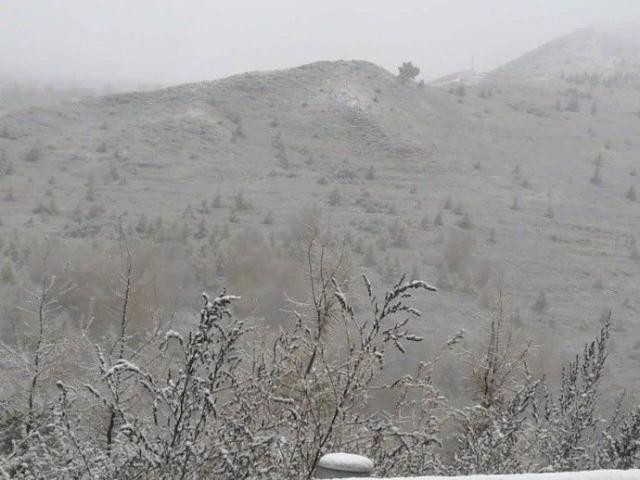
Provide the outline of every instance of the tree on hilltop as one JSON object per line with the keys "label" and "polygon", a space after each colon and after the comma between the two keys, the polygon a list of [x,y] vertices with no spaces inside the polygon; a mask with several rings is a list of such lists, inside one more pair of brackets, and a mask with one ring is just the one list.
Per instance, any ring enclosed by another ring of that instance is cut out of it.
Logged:
{"label": "tree on hilltop", "polygon": [[398,69],[399,73],[398,75],[401,80],[405,81],[414,80],[420,72],[420,69],[411,62],[404,62]]}

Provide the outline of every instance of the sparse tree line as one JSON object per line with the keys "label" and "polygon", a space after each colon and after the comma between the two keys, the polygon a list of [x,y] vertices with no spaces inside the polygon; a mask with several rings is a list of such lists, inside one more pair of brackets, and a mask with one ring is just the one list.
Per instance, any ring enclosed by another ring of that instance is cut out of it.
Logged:
{"label": "sparse tree line", "polygon": [[618,71],[610,73],[595,71],[571,72],[567,73],[563,72],[560,76],[568,83],[577,85],[602,86],[606,88],[627,87],[638,88],[640,85],[640,72],[631,70],[632,71]]}
{"label": "sparse tree line", "polygon": [[288,318],[278,329],[266,330],[261,323],[234,313],[235,296],[224,292],[215,298],[205,295],[198,320],[181,322],[157,316],[153,328],[135,330],[132,320],[139,290],[135,275],[136,258],[121,230],[118,277],[107,283],[113,298],[111,328],[102,336],[91,335],[92,309],[74,329],[65,328],[62,300],[78,285],[50,272],[47,250],[35,287],[28,291],[30,327],[24,341],[2,342],[0,359],[4,378],[0,392],[0,474],[7,478],[310,478],[321,455],[333,451],[359,452],[373,459],[379,476],[427,474],[494,473],[640,467],[640,408],[628,408],[623,396],[609,415],[601,417],[598,401],[600,384],[605,373],[611,322],[607,316],[596,339],[563,368],[559,386],[531,374],[527,364],[530,344],[517,342],[499,304],[485,341],[472,351],[462,351],[463,332],[454,333],[441,349],[458,353],[468,364],[468,371],[446,372],[467,382],[476,394],[471,405],[453,408],[431,378],[438,366],[438,352],[428,353],[409,370],[390,376],[389,359],[405,353],[409,344],[424,341],[416,332],[415,319],[422,314],[412,306],[412,296],[421,291],[437,296],[436,289],[424,281],[402,278],[380,294],[365,275],[360,280],[364,306],[353,302],[359,289],[344,273],[345,254],[332,255],[315,240],[299,252],[307,264],[308,296],[289,301]]}
{"label": "sparse tree line", "polygon": [[[270,250],[280,257],[288,257],[292,241],[286,230],[290,228],[277,212],[262,209],[255,205],[251,195],[240,190],[223,195],[218,192],[193,205],[188,204],[180,215],[168,219],[160,215],[151,218],[144,214],[128,215],[124,228],[127,234],[153,244],[169,246],[178,243],[185,245],[190,253],[189,263],[200,278],[204,277],[201,265],[214,263],[217,278],[225,277],[228,245],[234,241],[230,231],[250,223],[268,226]],[[381,214],[393,216],[390,220],[376,219],[353,226],[358,232],[354,235],[349,226],[344,230],[344,242],[358,258],[359,264],[380,276],[384,282],[393,282],[402,270],[398,255],[417,245],[413,237],[423,231],[437,232],[436,243],[450,243],[440,227],[457,227],[465,232],[477,229],[476,220],[461,202],[448,197],[433,217],[424,212],[421,197],[424,187],[413,182],[408,189],[408,194],[416,196],[417,219],[397,220],[397,205],[365,189],[354,199],[348,195],[350,189],[339,185],[326,192],[325,203],[336,210],[348,204],[360,208],[367,214]],[[54,195],[56,180],[53,176],[46,182],[42,199],[35,199],[35,205],[31,212],[45,224],[52,215],[65,222],[63,229],[65,237],[98,239],[102,235],[109,235],[116,223],[118,215],[105,209],[102,196],[96,187],[96,177],[89,175],[84,184],[85,190],[74,210],[65,211],[60,208]],[[0,271],[0,284],[16,284],[16,276],[24,262],[20,257],[27,255],[28,246],[22,243],[23,254],[16,253],[20,240],[0,238],[0,250],[4,255]],[[360,182],[366,184],[381,177],[372,164],[358,172],[348,164],[334,173],[333,180],[350,184]],[[436,284],[443,289],[466,289],[466,283],[446,260],[439,266]],[[594,160],[594,173],[588,182],[597,187],[607,186],[603,155],[612,149],[611,141],[607,141]],[[532,183],[517,164],[512,173],[513,181],[523,189],[532,189]],[[10,202],[21,201],[24,194],[8,186],[1,201]],[[513,211],[527,211],[530,205],[517,194],[508,207]],[[630,236],[627,244],[629,258],[637,262],[639,257],[634,237]],[[5,166],[3,174],[12,175],[12,165],[3,149],[0,153],[0,167]],[[633,184],[620,193],[630,202],[636,202],[638,198]],[[487,244],[499,243],[500,232],[492,228],[488,233]],[[534,312],[541,313],[547,310],[547,302],[536,301],[531,307]],[[541,216],[551,221],[555,219],[555,210],[549,205]],[[414,265],[411,270],[411,278],[419,277],[419,268]],[[30,217],[24,225],[29,228],[34,226],[34,217]],[[555,233],[548,237],[554,242],[561,241]],[[221,282],[209,283],[206,288],[217,287]],[[477,161],[473,169],[480,170],[484,167]],[[635,177],[637,172],[632,168],[628,175]],[[368,242],[364,241],[362,235],[372,239]]]}

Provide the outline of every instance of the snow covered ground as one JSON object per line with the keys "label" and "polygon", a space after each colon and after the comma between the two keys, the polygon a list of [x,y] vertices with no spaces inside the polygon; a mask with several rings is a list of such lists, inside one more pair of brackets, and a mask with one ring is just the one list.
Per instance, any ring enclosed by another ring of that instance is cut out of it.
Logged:
{"label": "snow covered ground", "polygon": [[[619,470],[601,470],[597,471],[575,472],[521,474],[513,475],[479,475],[448,477],[438,476],[411,477],[388,479],[386,480],[450,480],[454,479],[463,480],[640,480],[640,470],[629,470],[625,471]],[[376,480],[372,478],[368,480]]]}
{"label": "snow covered ground", "polygon": [[[640,480],[640,470],[603,470],[575,472],[534,473],[505,475],[477,475],[445,477],[441,476],[401,477],[387,478],[387,480],[505,480],[633,480]],[[323,455],[318,464],[318,478],[334,478],[330,475],[334,471],[343,473],[339,478],[344,478],[350,474],[360,474],[359,478],[373,471],[373,463],[369,458],[359,455],[340,452]],[[368,480],[376,480],[373,476]]]}

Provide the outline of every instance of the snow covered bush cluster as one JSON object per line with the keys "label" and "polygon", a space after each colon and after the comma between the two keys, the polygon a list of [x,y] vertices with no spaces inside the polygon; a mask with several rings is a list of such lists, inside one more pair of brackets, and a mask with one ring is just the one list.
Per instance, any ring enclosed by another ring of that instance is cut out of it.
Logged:
{"label": "snow covered bush cluster", "polygon": [[[415,370],[389,381],[384,362],[391,349],[404,354],[407,343],[423,340],[411,331],[411,319],[421,315],[410,303],[412,294],[436,289],[423,281],[401,279],[380,297],[365,275],[361,282],[370,308],[356,311],[333,271],[327,267],[323,249],[308,248],[310,291],[309,302],[292,303],[292,323],[271,335],[232,314],[235,297],[224,293],[214,299],[205,294],[199,320],[190,328],[159,328],[144,336],[130,334],[127,309],[132,297],[131,257],[128,253],[120,290],[119,327],[110,342],[94,343],[82,328],[74,338],[55,338],[56,297],[67,288],[44,271],[40,291],[33,293],[37,326],[33,339],[22,346],[2,344],[2,366],[5,371],[23,366],[23,388],[0,390],[0,478],[311,478],[322,454],[338,450],[362,454],[372,459],[378,476],[555,471],[603,468],[637,468],[640,464],[640,409],[625,411],[620,404],[607,423],[597,414],[598,385],[604,371],[611,322],[606,320],[598,337],[563,370],[561,384],[557,389],[527,373],[526,348],[517,349],[499,315],[492,325],[484,353],[470,357],[478,402],[465,408],[451,408],[430,380],[434,362],[418,363]],[[447,343],[452,348],[461,338],[458,334]],[[382,397],[386,408],[375,408]]]}

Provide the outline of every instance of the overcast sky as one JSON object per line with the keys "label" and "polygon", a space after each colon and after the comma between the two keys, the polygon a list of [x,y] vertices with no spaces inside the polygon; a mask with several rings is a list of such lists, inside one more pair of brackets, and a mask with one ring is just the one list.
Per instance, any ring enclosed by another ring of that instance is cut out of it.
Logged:
{"label": "overcast sky", "polygon": [[422,68],[423,78],[430,79],[470,67],[473,55],[478,70],[489,70],[555,37],[594,23],[640,22],[640,0],[235,0],[0,0],[0,74],[57,83],[62,81],[81,84],[101,85],[105,83],[142,82],[170,84],[211,79],[251,70],[271,70],[327,59],[366,59],[392,70],[402,61],[411,60]]}

